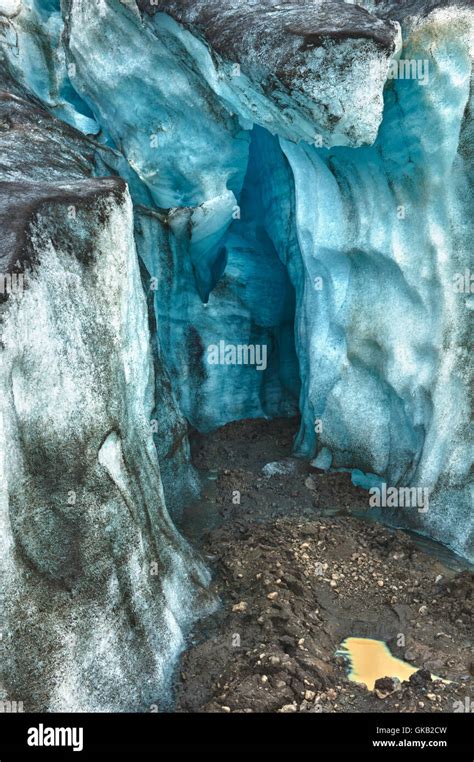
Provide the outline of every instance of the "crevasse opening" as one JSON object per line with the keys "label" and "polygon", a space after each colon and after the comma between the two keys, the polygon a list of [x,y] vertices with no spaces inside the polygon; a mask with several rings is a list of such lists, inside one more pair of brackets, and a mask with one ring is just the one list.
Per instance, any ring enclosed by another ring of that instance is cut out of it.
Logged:
{"label": "crevasse opening", "polygon": [[[453,280],[468,262],[468,237],[464,207],[469,180],[467,166],[458,148],[469,128],[471,52],[462,14],[456,23],[440,9],[412,30],[408,22],[401,30],[387,21],[387,44],[363,39],[321,44],[309,39],[280,73],[293,95],[282,94],[269,75],[262,90],[262,65],[240,50],[243,70],[221,56],[213,57],[207,44],[187,26],[186,11],[133,15],[123,6],[108,14],[105,38],[102,19],[83,4],[72,1],[66,29],[66,47],[72,83],[126,160],[114,166],[129,182],[135,205],[138,252],[156,286],[153,296],[160,349],[181,414],[196,428],[206,431],[241,417],[293,415],[298,395],[301,424],[295,451],[325,469],[351,469],[358,484],[375,489],[383,485],[424,490],[430,495],[430,512],[386,508],[385,517],[428,533],[467,554],[472,530],[466,440],[469,402],[462,354],[467,336],[467,301],[453,290]],[[216,364],[209,363],[209,353],[221,344],[267,348],[268,367],[260,371],[218,353]],[[127,46],[127,61],[110,71],[109,48],[118,42]],[[396,61],[408,61],[416,76],[405,76],[403,68],[389,69]],[[120,83],[117,97],[106,96],[111,76]],[[135,93],[136,108],[128,109],[128,92]],[[294,310],[294,347],[291,324]]]}
{"label": "crevasse opening", "polygon": [[192,425],[204,432],[241,418],[290,416],[298,414],[299,374],[294,335],[295,294],[278,238],[282,230],[276,230],[276,239],[272,238],[272,222],[265,219],[273,214],[272,185],[265,189],[266,164],[260,153],[264,150],[266,138],[263,130],[255,128],[250,141],[248,167],[240,194],[232,209],[233,220],[210,248],[208,240],[202,244],[208,254],[194,261],[179,239],[170,237],[160,249],[160,260],[150,265],[157,278],[156,304],[158,334],[170,375],[174,379],[181,410]]}
{"label": "crevasse opening", "polygon": [[[0,515],[6,547],[7,695],[29,695],[33,710],[147,710],[155,699],[168,706],[172,673],[193,624],[218,605],[209,587],[211,575],[175,523],[184,509],[204,504],[190,440],[226,446],[226,433],[244,432],[253,445],[255,472],[224,464],[218,499],[232,511],[235,491],[257,510],[255,495],[266,491],[262,509],[281,510],[266,547],[265,526],[230,528],[224,553],[237,570],[254,531],[264,565],[280,570],[274,550],[285,531],[283,569],[263,585],[262,623],[276,600],[289,612],[290,593],[307,607],[296,627],[306,626],[310,642],[314,623],[328,647],[350,625],[338,603],[341,579],[355,578],[351,628],[367,581],[377,605],[370,611],[374,621],[382,610],[393,633],[401,618],[392,610],[392,598],[408,605],[412,623],[430,610],[431,580],[422,607],[403,581],[388,593],[388,579],[378,570],[409,552],[404,535],[342,515],[340,523],[326,522],[317,491],[330,495],[350,472],[354,484],[364,487],[373,518],[417,531],[472,559],[472,12],[463,0],[0,0]],[[460,574],[451,608],[450,588],[435,588],[444,621],[464,624],[469,614],[467,585]],[[297,481],[312,523],[310,544],[294,521]],[[286,631],[278,643],[298,658],[305,655],[302,638]],[[281,418],[300,417],[293,455],[282,456],[290,427]],[[326,685],[318,643],[311,642],[315,687]],[[270,464],[254,455],[261,441],[276,455]],[[248,600],[236,600],[228,615],[248,615]],[[319,552],[334,566],[314,574]],[[341,490],[342,511],[357,491]],[[268,419],[260,429],[242,419]],[[242,571],[232,581],[248,591]],[[37,618],[42,639],[27,624]],[[253,558],[249,578],[260,581]]]}

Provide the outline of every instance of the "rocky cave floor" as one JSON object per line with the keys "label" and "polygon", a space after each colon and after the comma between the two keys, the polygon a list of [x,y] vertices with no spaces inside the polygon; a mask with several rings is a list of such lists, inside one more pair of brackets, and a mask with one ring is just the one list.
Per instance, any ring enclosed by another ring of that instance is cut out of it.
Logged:
{"label": "rocky cave floor", "polygon": [[[192,634],[176,679],[175,712],[451,712],[471,709],[474,667],[471,641],[473,576],[447,552],[402,531],[395,531],[350,513],[367,510],[368,494],[352,485],[348,474],[327,475],[289,456],[298,422],[294,420],[235,422],[212,434],[191,436],[193,461],[207,482],[205,500],[185,511],[180,528],[200,551],[213,573],[213,587],[223,603],[216,613],[199,624]],[[345,660],[335,650],[349,635],[384,640],[394,655],[422,669],[409,682],[380,684],[374,692],[348,680]],[[282,473],[264,474],[261,469],[271,461],[280,462]],[[241,505],[232,503],[235,490],[241,493]],[[430,673],[454,682],[432,681]]]}

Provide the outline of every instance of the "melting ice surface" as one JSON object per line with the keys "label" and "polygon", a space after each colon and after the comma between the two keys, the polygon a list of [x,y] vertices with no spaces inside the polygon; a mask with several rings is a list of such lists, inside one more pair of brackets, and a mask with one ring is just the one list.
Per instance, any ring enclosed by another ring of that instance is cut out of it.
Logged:
{"label": "melting ice surface", "polygon": [[[214,606],[206,591],[209,575],[171,523],[167,510],[195,491],[185,421],[204,432],[239,418],[302,415],[295,452],[323,469],[346,470],[359,485],[429,490],[429,510],[381,508],[382,518],[424,533],[467,556],[472,555],[472,494],[468,478],[472,458],[469,389],[472,368],[470,251],[472,246],[472,12],[463,1],[363,2],[373,14],[343,0],[192,0],[0,0],[0,159],[3,200],[2,230],[39,266],[23,300],[11,300],[2,314],[1,412],[0,433],[10,445],[0,447],[0,507],[7,516],[7,622],[16,649],[7,649],[13,695],[31,695],[32,709],[135,710],[148,708],[157,694],[166,695],[171,671],[192,620]],[[265,348],[265,369],[246,364],[208,363],[208,349],[221,344]],[[382,644],[357,642],[353,669],[369,683],[367,652],[384,674],[403,669]],[[396,56],[429,63],[427,80],[387,79],[389,65]],[[43,650],[24,624],[35,610],[42,612]],[[64,501],[74,482],[80,481],[80,506],[71,512]],[[4,245],[0,257],[10,265],[10,245]],[[149,573],[149,559],[158,564],[159,574]],[[31,681],[41,662],[43,680]]]}
{"label": "melting ice surface", "polygon": [[[469,315],[465,294],[454,292],[453,279],[468,265],[470,248],[469,169],[465,148],[471,128],[469,119],[471,52],[462,23],[441,15],[405,38],[404,57],[429,61],[430,80],[423,86],[412,80],[392,80],[385,89],[383,118],[375,144],[318,148],[275,125],[271,135],[264,105],[256,100],[253,127],[242,116],[242,87],[252,97],[251,84],[239,78],[228,83],[224,101],[232,100],[232,120],[217,109],[224,96],[211,61],[200,43],[160,13],[138,38],[128,17],[115,15],[107,27],[109,36],[125,37],[131,56],[134,45],[183,82],[183,96],[193,102],[193,119],[160,75],[158,84],[143,77],[144,60],[133,95],[137,108],[130,111],[128,97],[109,99],[110,79],[122,76],[108,64],[108,49],[101,41],[103,22],[83,32],[83,4],[73,3],[69,49],[77,65],[75,86],[122,149],[154,200],[161,205],[197,205],[195,211],[172,213],[169,237],[154,229],[139,248],[150,273],[160,276],[155,301],[159,338],[181,409],[192,424],[205,431],[237,418],[293,414],[298,398],[302,422],[295,450],[322,468],[357,470],[358,483],[367,488],[377,481],[430,490],[430,511],[384,511],[387,519],[422,530],[469,555],[472,551],[472,494],[469,487]],[[220,341],[269,345],[269,370],[257,374],[254,368],[207,365],[207,347]],[[149,144],[157,117],[154,99],[175,113],[172,133],[165,118],[157,152]],[[193,76],[203,82],[198,91],[181,66],[185,49],[192,59]],[[123,94],[133,86],[134,68],[127,63],[122,79]]]}
{"label": "melting ice surface", "polygon": [[[279,49],[282,37],[271,38],[271,24],[286,12],[284,3],[251,44],[267,48],[241,50],[242,72],[233,73],[224,53],[210,55],[216,29],[207,42],[178,21],[186,17],[186,3],[169,3],[169,14],[139,15],[135,2],[112,0],[99,4],[73,0],[64,3],[65,29],[57,2],[25,0],[22,13],[8,28],[18,39],[20,56],[10,61],[28,85],[61,117],[88,133],[97,133],[110,150],[97,161],[97,174],[119,173],[128,181],[134,202],[136,243],[144,269],[154,313],[156,352],[169,377],[180,410],[195,428],[207,431],[237,418],[302,414],[295,451],[321,468],[350,470],[363,488],[382,483],[430,490],[429,511],[386,509],[384,518],[426,533],[466,556],[472,556],[472,488],[468,482],[472,456],[469,395],[471,294],[455,288],[456,278],[470,267],[472,172],[469,155],[472,144],[472,13],[441,8],[411,27],[402,23],[403,48],[393,54],[428,63],[429,80],[397,79],[384,83],[388,52],[364,40],[349,39],[339,45],[303,45],[301,57],[293,62],[295,47]],[[261,373],[248,366],[208,365],[207,348],[220,342],[268,346],[268,368]],[[266,64],[283,52],[281,67],[289,89],[285,93],[258,86]],[[56,72],[41,58],[45,40],[55,53]],[[235,14],[244,3],[222,3],[222,23]],[[43,41],[29,31],[34,14],[42,16]]]}

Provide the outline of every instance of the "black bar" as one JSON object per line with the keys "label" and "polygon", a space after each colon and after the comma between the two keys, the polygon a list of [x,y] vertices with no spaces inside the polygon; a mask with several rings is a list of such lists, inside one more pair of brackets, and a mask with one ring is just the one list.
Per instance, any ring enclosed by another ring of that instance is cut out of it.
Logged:
{"label": "black bar", "polygon": [[[474,760],[472,738],[473,718],[471,714],[294,714],[119,714],[18,714],[0,714],[0,762],[8,762],[25,757],[33,759],[95,759],[114,752],[123,756],[139,750],[147,754],[163,750],[205,746],[223,750],[236,747],[285,746],[296,748],[303,746],[314,751],[342,750],[347,753],[354,751],[381,757],[388,752],[395,754],[416,753],[420,759],[430,759],[454,754],[457,762]],[[41,724],[45,728],[83,728],[83,750],[76,753],[69,747],[34,747],[27,744],[30,728],[38,728]]]}

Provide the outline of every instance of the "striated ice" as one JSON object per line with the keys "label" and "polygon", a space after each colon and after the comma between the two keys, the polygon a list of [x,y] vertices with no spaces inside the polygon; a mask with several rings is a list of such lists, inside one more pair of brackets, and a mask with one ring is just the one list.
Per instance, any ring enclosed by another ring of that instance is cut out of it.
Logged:
{"label": "striated ice", "polygon": [[[350,471],[354,483],[368,490],[385,485],[429,491],[429,510],[384,508],[380,518],[421,531],[472,558],[472,287],[473,105],[472,101],[473,5],[463,0],[302,1],[158,0],[0,0],[0,273],[25,272],[31,278],[23,294],[0,295],[1,346],[0,497],[8,630],[16,651],[7,662],[6,692],[30,696],[31,709],[143,709],[166,700],[171,673],[192,619],[209,609],[207,572],[170,521],[200,488],[189,458],[188,423],[204,432],[240,418],[302,415],[294,452],[320,470]],[[210,362],[210,348],[265,350],[265,367],[246,362]],[[41,621],[41,638],[31,639],[30,621]],[[268,463],[265,474],[281,473],[282,463]]]}

